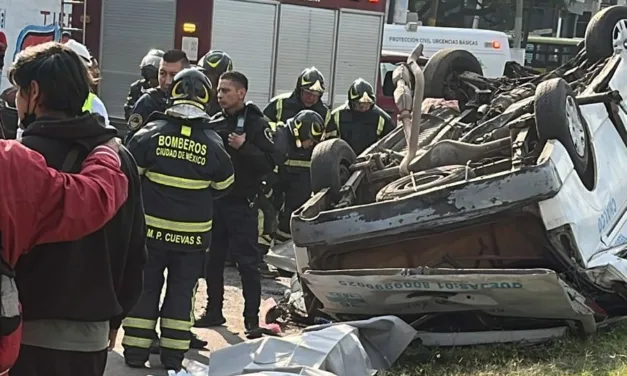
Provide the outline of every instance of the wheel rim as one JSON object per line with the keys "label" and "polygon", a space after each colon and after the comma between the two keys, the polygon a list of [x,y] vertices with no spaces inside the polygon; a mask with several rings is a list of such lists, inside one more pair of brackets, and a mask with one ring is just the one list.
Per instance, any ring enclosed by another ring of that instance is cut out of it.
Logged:
{"label": "wheel rim", "polygon": [[570,137],[576,152],[580,157],[584,157],[586,149],[586,136],[583,122],[579,114],[575,100],[572,96],[568,96],[566,100],[566,108],[565,110],[568,123]]}
{"label": "wheel rim", "polygon": [[615,25],[613,29],[612,38],[613,46],[615,51],[619,51],[622,50],[627,49],[627,19],[620,19]]}
{"label": "wheel rim", "polygon": [[408,176],[408,180],[397,188],[397,191],[401,191],[400,192],[408,190],[413,190],[415,186],[416,188],[424,185],[433,183],[442,179],[447,175],[443,174],[441,175],[437,174],[432,174],[413,178],[409,177]]}

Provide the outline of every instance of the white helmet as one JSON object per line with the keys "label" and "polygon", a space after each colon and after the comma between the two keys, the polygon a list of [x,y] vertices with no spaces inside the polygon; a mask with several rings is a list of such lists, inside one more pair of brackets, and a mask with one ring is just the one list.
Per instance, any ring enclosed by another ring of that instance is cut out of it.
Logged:
{"label": "white helmet", "polygon": [[92,67],[92,57],[87,47],[81,43],[80,43],[73,39],[69,39],[65,44],[67,46],[78,55],[83,59],[83,61],[87,67]]}
{"label": "white helmet", "polygon": [[164,54],[165,53],[161,50],[157,49],[151,49],[143,58],[140,64],[140,68],[143,68],[150,65],[153,66],[158,69],[162,58]]}

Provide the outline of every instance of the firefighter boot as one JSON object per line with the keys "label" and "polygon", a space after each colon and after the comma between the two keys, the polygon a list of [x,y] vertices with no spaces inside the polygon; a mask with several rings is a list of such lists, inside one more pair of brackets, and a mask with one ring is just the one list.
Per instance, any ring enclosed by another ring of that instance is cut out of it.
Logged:
{"label": "firefighter boot", "polygon": [[221,312],[214,312],[208,309],[199,319],[195,321],[194,327],[199,328],[205,328],[218,327],[224,325],[226,321]]}
{"label": "firefighter boot", "polygon": [[190,331],[191,336],[190,349],[204,350],[205,348],[208,344],[208,342],[201,339],[194,333]]}
{"label": "firefighter boot", "polygon": [[244,321],[245,327],[245,334],[248,339],[252,339],[261,338],[263,334],[263,329],[259,325],[259,321],[257,317],[245,317]]}

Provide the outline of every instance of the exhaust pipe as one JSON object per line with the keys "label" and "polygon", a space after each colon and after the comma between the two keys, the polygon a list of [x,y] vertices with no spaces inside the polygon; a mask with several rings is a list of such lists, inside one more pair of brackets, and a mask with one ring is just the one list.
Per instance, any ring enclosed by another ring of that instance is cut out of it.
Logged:
{"label": "exhaust pipe", "polygon": [[415,157],[417,150],[418,139],[420,132],[421,112],[425,85],[424,76],[418,64],[418,60],[422,56],[423,48],[423,44],[418,44],[408,59],[406,63],[398,66],[393,73],[393,82],[396,87],[394,91],[394,97],[395,103],[399,111],[398,121],[402,123],[407,145],[407,151],[400,165],[400,173],[405,176],[410,174],[409,167],[410,163]]}

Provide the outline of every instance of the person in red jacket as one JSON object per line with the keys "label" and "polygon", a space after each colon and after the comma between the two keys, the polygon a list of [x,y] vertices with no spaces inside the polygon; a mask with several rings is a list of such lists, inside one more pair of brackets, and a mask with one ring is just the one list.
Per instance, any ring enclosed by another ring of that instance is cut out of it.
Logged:
{"label": "person in red jacket", "polygon": [[[103,145],[96,147],[83,164],[80,174],[65,174],[48,167],[43,156],[15,141],[0,140],[0,253],[4,265],[13,268],[21,256],[38,244],[76,240],[98,229],[111,219],[126,200],[128,192],[128,180],[121,170],[117,140],[112,140]],[[0,375],[6,375],[17,358],[20,346],[20,327],[0,338]],[[1,294],[2,313],[12,310],[11,304],[17,305],[15,296],[7,298],[6,294]],[[2,283],[13,282],[2,275]]]}

